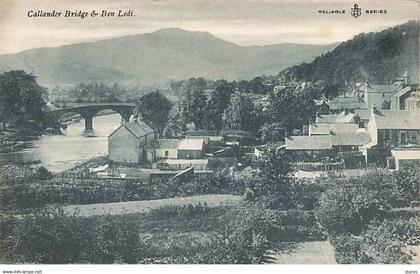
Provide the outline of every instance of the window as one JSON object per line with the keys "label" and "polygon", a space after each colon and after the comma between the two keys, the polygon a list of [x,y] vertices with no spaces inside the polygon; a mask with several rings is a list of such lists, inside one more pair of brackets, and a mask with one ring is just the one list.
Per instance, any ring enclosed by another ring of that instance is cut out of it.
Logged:
{"label": "window", "polygon": [[169,151],[167,149],[165,152],[165,157],[168,157],[169,155]]}
{"label": "window", "polygon": [[418,133],[414,131],[412,134],[412,143],[417,144],[419,144],[418,135]]}
{"label": "window", "polygon": [[400,144],[406,144],[406,133],[405,131],[401,131],[400,134]]}

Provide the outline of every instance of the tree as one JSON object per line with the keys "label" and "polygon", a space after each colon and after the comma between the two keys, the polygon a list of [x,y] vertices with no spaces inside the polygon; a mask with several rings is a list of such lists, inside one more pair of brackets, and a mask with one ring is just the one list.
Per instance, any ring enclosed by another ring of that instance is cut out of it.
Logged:
{"label": "tree", "polygon": [[390,204],[392,197],[392,192],[388,186],[388,181],[386,181],[386,175],[378,171],[374,171],[360,178],[346,182],[339,181],[335,182],[335,185],[322,194],[316,212],[319,222],[328,230],[334,233],[343,233],[347,232],[358,235],[367,224],[372,220],[380,216],[382,211],[390,208]]}
{"label": "tree", "polygon": [[204,120],[205,125],[206,129],[221,129],[223,126],[222,115],[225,110],[229,104],[231,95],[233,92],[233,85],[225,80],[218,80],[215,84],[215,89],[212,93],[205,113],[206,113]]}
{"label": "tree", "polygon": [[172,137],[177,135],[178,133],[183,132],[186,130],[186,126],[188,123],[187,119],[186,121],[186,116],[183,112],[183,107],[182,107],[180,102],[179,102],[175,104],[174,104],[171,109],[168,115],[168,122],[166,126],[163,131],[163,135],[167,137]]}
{"label": "tree", "polygon": [[163,94],[158,91],[154,91],[141,97],[137,104],[138,112],[146,122],[152,124],[153,127],[161,134],[168,120],[168,117],[172,104]]}
{"label": "tree", "polygon": [[254,106],[252,102],[249,98],[245,96],[241,93],[237,91],[237,92],[233,93],[231,97],[230,103],[227,107],[223,114],[223,118],[224,128],[243,130],[251,130],[249,131],[255,130],[254,125],[255,127],[255,120]]}
{"label": "tree", "polygon": [[257,167],[257,172],[254,173],[249,186],[253,193],[249,198],[252,200],[261,202],[271,208],[289,209],[293,206],[293,202],[291,199],[291,187],[293,179],[288,157],[285,153],[274,150],[266,150],[256,163]]}
{"label": "tree", "polygon": [[388,177],[391,181],[390,184],[394,190],[395,206],[400,207],[404,207],[409,206],[413,203],[418,203],[419,199],[420,174],[419,170],[414,168],[415,169],[401,169],[394,173],[392,176]]}
{"label": "tree", "polygon": [[21,70],[13,70],[11,71],[0,74],[0,115],[4,128],[7,123],[11,123],[20,128],[25,128],[29,125],[27,124],[35,122],[37,127],[41,127],[44,121],[44,113],[46,106],[46,102],[48,94],[46,89],[42,87],[36,82],[36,78],[33,74],[29,74]]}
{"label": "tree", "polygon": [[183,100],[181,101],[181,105],[183,109],[182,113],[185,115],[185,120],[193,123],[197,129],[203,129],[204,125],[205,110],[207,107],[207,98],[205,94],[203,89],[195,89],[191,91],[189,89],[184,96]]}

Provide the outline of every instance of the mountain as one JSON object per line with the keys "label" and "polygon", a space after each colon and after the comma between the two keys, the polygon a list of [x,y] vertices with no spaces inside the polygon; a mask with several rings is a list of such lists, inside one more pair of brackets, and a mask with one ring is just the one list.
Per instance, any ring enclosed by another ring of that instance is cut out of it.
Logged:
{"label": "mountain", "polygon": [[40,48],[28,50],[14,54],[0,55],[0,71],[15,69],[21,69],[32,72],[38,77],[38,81],[44,85],[60,85],[73,84],[81,82],[98,82],[109,83],[114,82],[145,85],[156,84],[161,84],[171,79],[176,80],[186,79],[192,77],[203,77],[211,79],[222,78],[229,80],[238,79],[246,79],[265,74],[276,74],[287,67],[310,61],[319,55],[333,49],[338,44],[319,45],[282,44],[263,46],[241,46],[218,38],[209,33],[203,32],[194,32],[177,29],[163,29],[152,33],[121,37],[93,42],[75,44],[51,48]]}
{"label": "mountain", "polygon": [[284,79],[297,81],[301,80],[312,81],[323,80],[331,86],[338,86],[348,82],[357,82],[366,81],[379,84],[388,82],[402,75],[407,72],[411,79],[415,81],[419,76],[419,21],[411,21],[379,32],[363,33],[356,36],[352,39],[342,43],[333,50],[316,58],[310,63],[306,63],[286,69],[278,75]]}

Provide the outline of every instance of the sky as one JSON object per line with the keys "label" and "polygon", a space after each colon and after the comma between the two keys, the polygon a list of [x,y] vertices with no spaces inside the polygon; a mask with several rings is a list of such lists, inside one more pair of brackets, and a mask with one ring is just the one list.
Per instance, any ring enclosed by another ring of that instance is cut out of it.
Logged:
{"label": "sky", "polygon": [[[262,45],[283,43],[324,44],[346,40],[361,32],[378,31],[413,19],[420,20],[420,0],[362,0],[357,2],[363,13],[361,17],[355,18],[350,15],[350,9],[356,0],[311,0],[144,0],[8,0],[0,0],[0,54],[14,53],[33,48],[44,47],[51,47],[110,38],[151,32],[164,28],[180,28],[193,31],[205,31],[225,40],[242,45]],[[29,11],[84,11],[88,12],[105,10],[116,12],[120,10],[133,10],[134,17],[105,17],[67,18],[63,17],[53,18],[27,17]],[[321,14],[317,10],[336,10],[346,10],[346,14]],[[386,9],[388,14],[365,14],[366,9]]]}

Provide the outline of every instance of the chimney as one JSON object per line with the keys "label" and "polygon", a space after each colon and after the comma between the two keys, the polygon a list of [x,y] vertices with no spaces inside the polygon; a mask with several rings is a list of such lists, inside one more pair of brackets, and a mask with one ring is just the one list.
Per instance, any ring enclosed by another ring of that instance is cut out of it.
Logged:
{"label": "chimney", "polygon": [[378,114],[379,110],[378,112],[377,106],[373,105],[371,111],[372,109],[372,113],[374,114]]}

